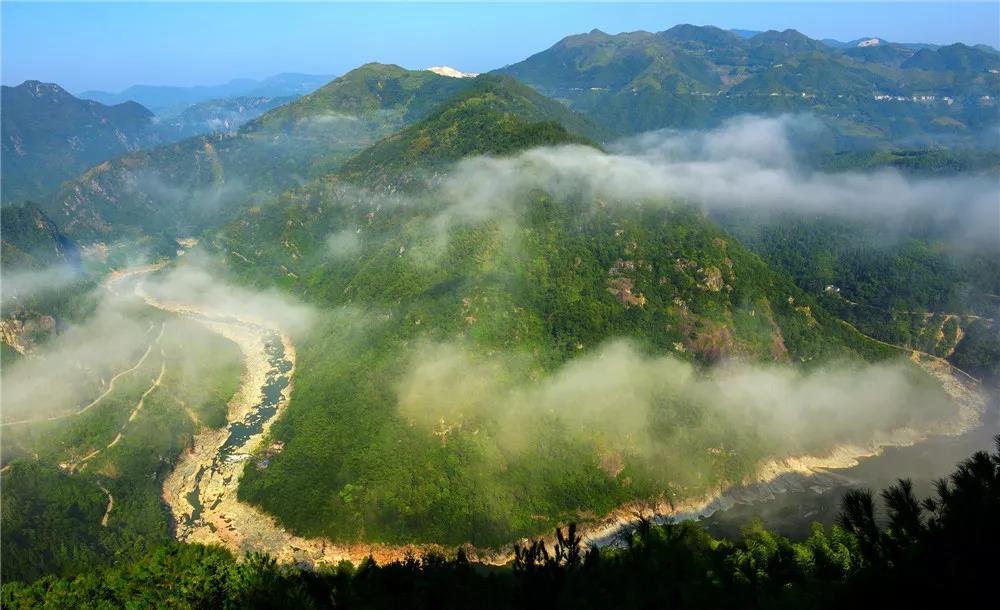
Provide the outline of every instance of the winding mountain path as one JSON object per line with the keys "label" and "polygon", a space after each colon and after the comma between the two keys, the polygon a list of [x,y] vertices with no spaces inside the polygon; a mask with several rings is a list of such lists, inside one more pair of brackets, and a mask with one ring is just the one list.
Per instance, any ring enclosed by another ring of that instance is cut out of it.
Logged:
{"label": "winding mountain path", "polygon": [[161,323],[160,333],[149,345],[138,361],[132,366],[127,369],[121,371],[112,377],[105,391],[92,401],[79,410],[52,416],[45,418],[38,418],[14,421],[0,424],[0,427],[2,427],[46,421],[56,421],[81,415],[88,411],[99,404],[110,394],[114,391],[115,385],[120,378],[137,370],[145,361],[149,356],[154,346],[160,342],[165,328],[165,323]]}
{"label": "winding mountain path", "polygon": [[97,486],[105,493],[108,499],[108,504],[100,522],[102,527],[107,527],[112,510],[114,506],[114,499],[111,493],[104,485],[97,481]]}
{"label": "winding mountain path", "polygon": [[[131,411],[128,419],[122,426],[112,441],[103,448],[96,449],[77,462],[67,464],[67,467],[70,472],[74,472],[78,469],[82,470],[90,460],[97,456],[103,451],[114,447],[123,437],[125,431],[128,426],[135,418],[141,410],[148,395],[160,386],[166,371],[166,359],[163,357],[161,364],[161,368],[158,376],[140,397],[138,401]],[[164,356],[162,347],[160,356]]]}
{"label": "winding mountain path", "polygon": [[837,320],[842,324],[862,336],[874,342],[909,354],[914,361],[920,363],[924,358],[933,362],[952,371],[962,374],[975,384],[980,384],[982,380],[977,378],[948,361],[944,358],[916,349],[886,342],[871,336],[863,333],[852,324],[843,320]]}

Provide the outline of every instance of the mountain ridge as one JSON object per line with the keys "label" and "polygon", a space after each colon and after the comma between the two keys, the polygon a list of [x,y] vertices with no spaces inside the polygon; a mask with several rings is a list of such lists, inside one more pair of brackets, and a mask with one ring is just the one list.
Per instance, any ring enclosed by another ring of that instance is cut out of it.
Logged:
{"label": "mountain ridge", "polygon": [[[549,96],[562,100],[617,134],[631,134],[664,127],[686,129],[714,126],[739,113],[775,114],[807,111],[817,115],[848,140],[881,142],[908,139],[961,139],[987,127],[1000,90],[1000,55],[959,43],[945,47],[916,49],[887,43],[838,49],[793,30],[738,34],[711,26],[681,25],[656,33],[640,31],[611,35],[595,30],[590,33],[569,35],[545,50],[495,72],[511,75]],[[906,105],[879,104],[887,100],[906,101]],[[906,115],[906,121],[892,121],[892,115]]]}

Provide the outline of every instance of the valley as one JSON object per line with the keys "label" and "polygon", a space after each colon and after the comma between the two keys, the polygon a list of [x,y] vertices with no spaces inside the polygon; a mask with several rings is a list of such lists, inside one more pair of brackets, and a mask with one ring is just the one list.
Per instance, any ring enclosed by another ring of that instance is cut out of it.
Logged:
{"label": "valley", "polygon": [[[771,31],[730,30],[647,19],[659,5],[633,11],[649,31],[562,30],[559,19],[533,19],[522,40],[497,45],[492,19],[468,21],[468,12],[570,15],[562,5],[467,7],[422,6],[405,33],[384,18],[362,36],[347,25],[410,9],[320,4],[275,13],[270,5],[226,5],[225,26],[197,39],[199,71],[183,64],[187,27],[173,27],[169,46],[156,31],[177,16],[170,5],[107,6],[108,15],[159,14],[133,28],[170,51],[177,85],[148,85],[141,65],[78,52],[107,71],[61,72],[62,85],[30,79],[3,86],[0,260],[0,602],[4,607],[351,608],[787,608],[930,602],[982,588],[1000,529],[1000,298],[1000,50],[970,38],[900,43],[876,36],[811,38],[778,19]],[[41,24],[33,6],[4,8],[5,56],[28,48],[5,23]],[[261,50],[294,12],[296,34],[265,57]],[[402,52],[385,52],[426,30],[440,34]],[[447,33],[450,19],[485,36],[476,41]],[[158,61],[138,38],[126,55]],[[218,17],[222,7],[193,4],[185,12]],[[350,13],[355,21],[305,18]],[[267,27],[241,21],[267,13]]]}
{"label": "valley", "polygon": [[[244,358],[244,375],[229,404],[226,425],[197,434],[175,467],[164,479],[162,497],[174,522],[174,535],[183,542],[221,545],[237,554],[250,550],[264,551],[282,562],[309,567],[334,566],[345,560],[357,563],[370,556],[382,563],[401,560],[408,555],[448,549],[439,545],[342,544],[326,538],[298,536],[282,527],[273,517],[238,499],[237,490],[245,466],[263,470],[283,448],[282,441],[268,443],[270,426],[281,417],[291,398],[296,354],[291,338],[277,329],[273,321],[240,319],[225,311],[178,302],[161,301],[144,291],[144,276],[165,269],[162,263],[127,269],[111,274],[103,286],[117,295],[130,290],[152,308],[194,320],[239,346]],[[721,487],[704,497],[670,498],[656,502],[629,503],[580,525],[581,538],[587,545],[612,546],[635,525],[636,514],[657,521],[700,520],[741,505],[756,505],[792,489],[826,489],[844,483],[835,472],[855,466],[863,459],[873,460],[889,448],[911,446],[934,439],[961,437],[979,429],[985,409],[985,397],[977,380],[939,358],[900,346],[890,346],[907,353],[940,382],[952,400],[957,415],[946,427],[894,430],[866,445],[840,445],[825,454],[780,457],[757,466],[753,474],[731,487]],[[466,547],[467,556],[487,564],[504,565],[514,558],[511,544],[493,548]],[[144,399],[162,380],[165,363],[156,382],[146,390],[128,418],[133,421]],[[76,463],[61,465],[72,473],[98,454],[99,448]],[[110,500],[101,522],[105,527],[114,504],[110,492],[99,484]],[[109,449],[121,439],[121,433],[108,445]]]}

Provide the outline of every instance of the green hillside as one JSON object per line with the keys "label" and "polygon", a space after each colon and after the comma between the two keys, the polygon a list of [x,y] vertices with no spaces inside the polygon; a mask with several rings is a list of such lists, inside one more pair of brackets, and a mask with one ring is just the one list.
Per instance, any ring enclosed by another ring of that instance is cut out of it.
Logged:
{"label": "green hillside", "polygon": [[71,236],[87,239],[107,239],[144,233],[174,237],[195,234],[314,176],[324,175],[358,151],[415,120],[467,84],[460,79],[452,79],[424,71],[409,71],[393,66],[370,64],[352,71],[311,94],[266,113],[235,133],[201,136],[151,150],[137,152],[96,166],[64,185],[56,196],[46,201],[46,210]]}
{"label": "green hillside", "polygon": [[[264,508],[297,533],[347,540],[497,544],[539,531],[574,514],[601,514],[636,498],[682,497],[745,477],[776,445],[734,420],[705,428],[696,423],[712,417],[709,403],[663,400],[648,414],[657,432],[647,443],[620,431],[589,431],[553,403],[551,416],[541,404],[504,405],[595,359],[625,357],[627,367],[704,365],[724,360],[778,363],[806,369],[836,359],[881,359],[894,353],[848,331],[807,296],[694,209],[667,202],[595,201],[585,196],[533,190],[482,216],[474,208],[465,215],[435,186],[409,189],[403,202],[333,176],[282,196],[280,203],[234,220],[212,245],[247,282],[278,286],[329,311],[322,324],[297,340],[298,366],[290,409],[271,431],[286,447],[262,469],[250,463],[241,482],[240,497]],[[523,125],[513,109],[535,112],[511,81],[490,79],[458,96],[398,136],[378,144],[344,165],[347,172],[369,159],[381,168],[413,167],[405,160],[413,142],[424,136],[436,153],[426,158],[446,185],[450,173],[437,162],[465,151],[512,154],[519,148],[551,143],[555,127],[508,133],[531,135],[502,145],[449,145],[448,133],[479,133],[473,128],[498,112]],[[422,364],[443,370],[426,387],[418,380]],[[511,443],[508,416],[525,417],[518,440]],[[414,412],[400,402],[404,387],[414,387]],[[430,398],[440,387],[444,382],[456,398]],[[729,449],[723,456],[706,450],[721,443]],[[680,435],[677,421],[693,426]]]}
{"label": "green hillside", "polygon": [[[150,333],[146,339],[156,349],[86,412],[46,421],[39,413],[66,414],[74,405],[57,403],[52,393],[37,392],[37,400],[27,415],[35,421],[4,427],[2,486],[4,491],[0,513],[0,541],[3,545],[2,566],[5,581],[34,579],[49,574],[71,574],[136,557],[172,539],[171,524],[161,500],[163,482],[199,430],[224,425],[228,400],[236,390],[243,371],[238,346],[192,321],[162,317],[136,306],[124,323],[153,321],[163,334]],[[90,378],[96,397],[113,371],[96,371],[78,365],[71,374]],[[25,370],[4,362],[5,391]],[[145,345],[140,345],[119,364],[123,369],[139,358]],[[44,364],[46,353],[37,354]]]}
{"label": "green hillside", "polygon": [[[747,113],[811,112],[828,121],[847,139],[869,144],[914,137],[968,138],[996,121],[996,100],[1000,91],[1000,56],[983,49],[960,44],[918,51],[885,44],[862,48],[835,49],[792,30],[762,32],[747,38],[717,28],[680,25],[661,33],[636,32],[608,35],[598,30],[565,38],[547,50],[497,71],[525,81],[545,94],[567,101],[571,106],[616,133],[629,134],[659,128],[701,128],[716,125],[730,117]],[[894,98],[876,100],[876,95]]]}
{"label": "green hillside", "polygon": [[57,85],[35,81],[26,81],[15,87],[3,86],[0,95],[3,111],[0,126],[2,142],[2,196],[5,206],[41,196],[57,188],[60,182],[72,177],[95,163],[145,147],[156,145],[162,141],[150,111],[135,102],[127,102],[112,106],[76,98]]}
{"label": "green hillside", "polygon": [[340,173],[369,187],[388,179],[397,179],[418,168],[425,170],[439,169],[445,164],[468,156],[481,155],[503,155],[538,146],[588,142],[587,138],[600,139],[602,132],[587,119],[511,78],[486,75],[476,78],[473,84],[433,112],[424,120],[384,139],[345,163]]}
{"label": "green hillside", "polygon": [[64,235],[48,216],[35,203],[27,203],[22,206],[4,206],[0,211],[0,258],[4,269],[40,269],[50,265],[60,264],[77,265],[80,261],[80,255],[77,245]]}

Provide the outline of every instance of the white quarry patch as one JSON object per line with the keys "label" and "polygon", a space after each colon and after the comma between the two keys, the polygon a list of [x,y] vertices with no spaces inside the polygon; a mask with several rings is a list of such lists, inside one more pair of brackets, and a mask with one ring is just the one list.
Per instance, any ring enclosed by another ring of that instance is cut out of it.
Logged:
{"label": "white quarry patch", "polygon": [[876,46],[880,44],[880,39],[876,38],[869,39],[863,40],[857,43],[857,47],[863,47]]}
{"label": "white quarry patch", "polygon": [[448,66],[435,66],[425,69],[439,75],[454,78],[470,78],[478,76],[479,73],[463,72]]}

